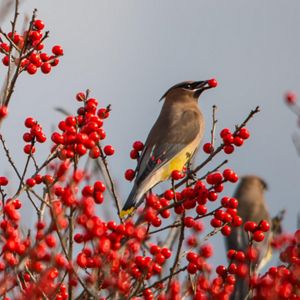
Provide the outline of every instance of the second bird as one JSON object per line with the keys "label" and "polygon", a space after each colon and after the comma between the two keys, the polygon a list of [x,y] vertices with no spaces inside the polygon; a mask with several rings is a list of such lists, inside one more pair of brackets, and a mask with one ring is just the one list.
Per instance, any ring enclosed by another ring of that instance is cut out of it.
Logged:
{"label": "second bird", "polygon": [[131,214],[135,208],[137,208],[142,201],[145,194],[153,187],[159,183],[166,180],[170,177],[173,170],[182,170],[185,165],[189,162],[195,153],[203,137],[204,133],[205,123],[203,115],[198,106],[198,99],[202,92],[216,86],[218,82],[214,79],[203,81],[191,81],[183,82],[173,86],[162,96],[161,100],[164,99],[164,103],[160,114],[152,128],[146,140],[144,149],[138,162],[136,178],[131,192],[121,212],[121,217]]}

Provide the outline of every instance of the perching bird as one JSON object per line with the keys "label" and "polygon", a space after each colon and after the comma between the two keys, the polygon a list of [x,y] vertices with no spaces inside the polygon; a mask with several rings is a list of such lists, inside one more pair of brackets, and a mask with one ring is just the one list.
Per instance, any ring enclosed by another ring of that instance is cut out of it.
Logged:
{"label": "perching bird", "polygon": [[[264,194],[267,188],[267,186],[264,180],[257,176],[243,176],[241,179],[234,196],[239,201],[238,210],[238,214],[243,220],[243,224],[247,221],[252,221],[258,224],[263,220],[266,220],[271,226],[271,219],[268,212],[265,201]],[[255,264],[252,265],[252,271],[256,270],[257,273],[268,261],[271,257],[271,239],[272,235],[270,231],[265,233],[265,237],[263,241],[258,243],[253,242],[253,246],[258,250],[258,258]],[[247,233],[243,229],[243,225],[232,229],[232,233],[227,237],[225,238],[227,250],[232,249],[246,251],[249,246],[249,241]],[[243,279],[237,279],[235,289],[231,296],[230,300],[245,300],[249,290],[249,282],[247,278]]]}
{"label": "perching bird", "polygon": [[172,87],[164,94],[160,100],[165,99],[161,112],[150,132],[145,143],[145,146],[138,163],[136,178],[131,192],[119,216],[123,217],[131,213],[141,203],[146,192],[159,183],[166,180],[170,177],[173,170],[182,170],[185,165],[194,155],[203,137],[205,124],[203,116],[198,106],[198,99],[202,92],[217,85],[217,81],[213,79],[205,81],[188,81],[177,84]]}

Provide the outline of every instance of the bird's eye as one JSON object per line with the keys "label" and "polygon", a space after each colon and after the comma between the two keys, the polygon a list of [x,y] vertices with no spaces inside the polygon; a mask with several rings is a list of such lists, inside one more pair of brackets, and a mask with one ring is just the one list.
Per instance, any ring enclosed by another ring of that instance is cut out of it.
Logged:
{"label": "bird's eye", "polygon": [[189,85],[186,85],[186,88],[191,89],[191,84],[187,84]]}

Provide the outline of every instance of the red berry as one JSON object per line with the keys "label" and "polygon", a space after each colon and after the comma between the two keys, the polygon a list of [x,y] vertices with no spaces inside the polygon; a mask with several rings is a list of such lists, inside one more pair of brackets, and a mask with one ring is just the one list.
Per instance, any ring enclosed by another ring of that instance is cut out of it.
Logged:
{"label": "red berry", "polygon": [[27,67],[26,69],[29,74],[32,75],[36,73],[37,71],[37,66],[35,64],[31,63],[30,63]]}
{"label": "red berry", "polygon": [[231,233],[231,227],[229,225],[225,225],[221,230],[222,234],[225,236],[229,236]]}
{"label": "red berry", "polygon": [[232,134],[226,134],[223,138],[223,142],[227,144],[230,144],[234,142],[234,138]]}
{"label": "red berry", "polygon": [[3,106],[5,105],[1,106],[0,107],[0,119],[1,119],[7,116],[8,112],[8,110],[7,106]]}
{"label": "red berry", "polygon": [[137,151],[142,151],[144,147],[144,144],[140,141],[135,141],[133,144],[133,148]]}
{"label": "red berry", "polygon": [[28,154],[32,154],[35,153],[35,147],[30,144],[26,144],[23,149],[24,153]]}
{"label": "red berry", "polygon": [[218,266],[216,269],[216,273],[221,276],[225,276],[227,273],[226,267],[222,265]]}
{"label": "red berry", "polygon": [[217,80],[214,78],[211,79],[207,81],[208,85],[212,88],[216,87],[218,84]]}
{"label": "red berry", "polygon": [[223,226],[222,225],[222,221],[215,218],[211,219],[210,223],[212,227],[216,227],[215,228]]}
{"label": "red berry", "polygon": [[132,181],[134,179],[135,175],[135,171],[132,169],[127,169],[125,172],[125,179],[129,181]]}
{"label": "red berry", "polygon": [[168,200],[170,200],[174,199],[174,197],[175,195],[173,190],[169,189],[170,190],[166,190],[164,193],[164,197]]}
{"label": "red berry", "polygon": [[223,149],[226,154],[230,154],[234,152],[234,145],[233,147],[230,143],[229,145],[225,145]]}
{"label": "red berry", "polygon": [[263,231],[264,232],[266,232],[270,230],[270,225],[266,220],[262,220],[259,224],[259,229]]}
{"label": "red berry", "polygon": [[195,220],[191,217],[185,217],[184,220],[184,225],[188,228],[194,227],[192,226],[195,224]]}
{"label": "red berry", "polygon": [[52,49],[52,53],[57,56],[63,55],[63,48],[59,45],[55,45]]}
{"label": "red berry", "polygon": [[235,146],[239,147],[243,145],[244,141],[241,137],[234,137],[234,138],[233,142]]}
{"label": "red berry", "polygon": [[203,151],[208,154],[211,154],[214,150],[214,149],[211,143],[205,143],[203,146]]}
{"label": "red berry", "polygon": [[104,150],[104,153],[108,156],[109,156],[113,155],[115,151],[113,147],[110,145],[106,145],[108,146],[105,146],[103,150]]}
{"label": "red berry", "polygon": [[34,26],[37,30],[41,30],[44,29],[45,25],[43,21],[41,20],[35,20],[34,22]]}
{"label": "red berry", "polygon": [[33,178],[28,178],[26,181],[26,185],[30,187],[32,187],[36,184],[36,180]]}
{"label": "red berry", "polygon": [[3,65],[8,66],[10,62],[9,57],[10,56],[4,56],[2,60]]}
{"label": "red berry", "polygon": [[133,159],[138,159],[139,157],[139,152],[137,150],[133,149],[132,149],[130,153],[130,158]]}
{"label": "red berry", "polygon": [[85,98],[85,93],[81,92],[78,92],[76,95],[76,100],[80,102],[85,100],[86,96]]}
{"label": "red berry", "polygon": [[197,261],[199,257],[199,255],[194,252],[191,252],[191,251],[187,253],[186,257],[189,262],[197,262]]}
{"label": "red berry", "polygon": [[178,180],[183,178],[184,176],[182,172],[177,170],[173,170],[171,174],[172,179],[174,180]]}
{"label": "red berry", "polygon": [[246,223],[245,221],[244,227],[245,231],[254,232],[257,228],[257,224],[255,222],[251,221],[247,221]]}
{"label": "red berry", "polygon": [[46,62],[42,64],[41,67],[41,71],[45,74],[46,74],[50,73],[51,69],[52,68],[50,63]]}
{"label": "red berry", "polygon": [[0,186],[6,186],[8,184],[8,180],[7,177],[3,176],[0,176]]}
{"label": "red berry", "polygon": [[285,96],[285,100],[287,104],[291,105],[296,103],[297,97],[297,95],[293,92],[287,92]]}
{"label": "red berry", "polygon": [[207,212],[207,207],[203,205],[198,205],[196,209],[197,214],[202,215],[206,214]]}
{"label": "red berry", "polygon": [[100,155],[100,150],[98,146],[95,146],[91,148],[89,152],[89,157],[93,158],[94,159],[98,158]]}
{"label": "red berry", "polygon": [[263,241],[265,236],[264,235],[263,231],[259,230],[258,230],[254,232],[253,235],[253,240],[257,242],[259,242]]}
{"label": "red berry", "polygon": [[189,263],[187,267],[187,269],[188,273],[193,274],[195,274],[196,273],[198,269],[197,265],[193,263]]}
{"label": "red berry", "polygon": [[223,138],[227,135],[232,133],[231,132],[229,128],[225,128],[221,130],[220,135],[221,138]]}
{"label": "red berry", "polygon": [[240,129],[238,133],[238,136],[243,139],[248,139],[250,136],[250,134],[247,128],[244,127]]}

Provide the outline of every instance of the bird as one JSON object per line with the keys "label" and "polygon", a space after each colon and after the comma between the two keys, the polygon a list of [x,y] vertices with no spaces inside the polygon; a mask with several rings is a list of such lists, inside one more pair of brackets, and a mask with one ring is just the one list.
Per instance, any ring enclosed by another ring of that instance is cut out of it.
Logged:
{"label": "bird", "polygon": [[[267,184],[263,179],[255,175],[248,175],[242,177],[236,190],[234,196],[238,201],[238,214],[242,219],[244,224],[247,221],[252,221],[258,224],[263,220],[266,220],[271,226],[271,219],[267,207],[264,194],[267,189]],[[265,237],[263,241],[258,243],[253,242],[253,246],[258,250],[258,257],[256,263],[251,265],[252,272],[256,271],[257,272],[270,260],[272,252],[271,249],[272,233],[269,231],[265,233]],[[231,234],[227,237],[225,239],[227,250],[232,249],[239,251],[246,251],[249,246],[249,239],[247,233],[243,230],[243,226],[232,228]],[[231,296],[230,300],[241,300],[248,299],[249,289],[249,278],[241,279],[237,278],[235,288]]]}
{"label": "bird", "polygon": [[143,196],[152,188],[159,183],[166,180],[170,177],[173,170],[182,170],[185,165],[191,160],[197,149],[204,135],[205,125],[204,117],[198,106],[198,97],[206,90],[217,86],[217,81],[213,79],[202,81],[185,81],[177,84],[168,89],[161,98],[164,102],[161,111],[146,140],[145,145],[138,162],[134,184],[132,189],[120,213],[121,218],[132,213],[143,202]]}

